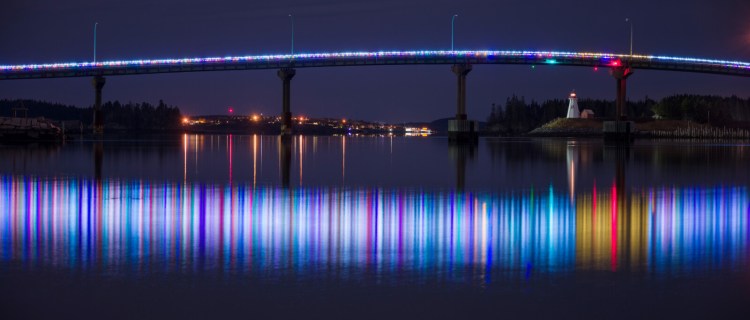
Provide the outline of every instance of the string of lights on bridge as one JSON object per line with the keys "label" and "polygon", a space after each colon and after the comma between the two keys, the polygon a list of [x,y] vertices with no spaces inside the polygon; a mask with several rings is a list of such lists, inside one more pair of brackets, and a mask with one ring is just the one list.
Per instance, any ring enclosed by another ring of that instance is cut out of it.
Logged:
{"label": "string of lights on bridge", "polygon": [[8,73],[28,71],[49,71],[79,69],[90,69],[127,67],[216,64],[265,62],[278,63],[300,60],[330,60],[352,58],[374,59],[405,58],[444,58],[448,59],[475,58],[485,59],[502,58],[522,58],[542,64],[559,64],[558,59],[573,59],[598,60],[598,65],[604,67],[616,67],[622,65],[623,61],[634,62],[658,62],[696,64],[735,69],[750,70],[750,62],[683,57],[578,52],[536,51],[494,51],[490,50],[476,51],[436,51],[398,51],[352,52],[308,53],[293,54],[257,55],[192,58],[119,60],[92,62],[76,62],[10,65],[0,65],[0,72]]}

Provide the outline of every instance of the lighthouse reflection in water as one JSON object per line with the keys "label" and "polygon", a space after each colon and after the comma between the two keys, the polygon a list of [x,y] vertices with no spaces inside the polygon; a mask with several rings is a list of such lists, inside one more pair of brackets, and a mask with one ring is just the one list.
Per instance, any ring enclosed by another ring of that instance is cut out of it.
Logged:
{"label": "lighthouse reflection in water", "polygon": [[5,263],[17,262],[27,267],[51,267],[127,275],[142,273],[190,273],[210,271],[269,279],[288,276],[313,279],[335,277],[340,280],[375,279],[386,284],[400,274],[410,274],[410,281],[450,281],[484,286],[498,281],[591,270],[612,271],[628,270],[666,277],[675,272],[709,272],[747,266],[750,201],[746,185],[721,185],[713,187],[656,186],[623,188],[617,181],[583,188],[575,185],[578,154],[563,151],[568,183],[515,190],[463,190],[452,188],[422,188],[391,186],[287,186],[261,185],[254,180],[211,182],[189,180],[163,181],[109,177],[63,177],[6,173],[0,177],[0,256]]}

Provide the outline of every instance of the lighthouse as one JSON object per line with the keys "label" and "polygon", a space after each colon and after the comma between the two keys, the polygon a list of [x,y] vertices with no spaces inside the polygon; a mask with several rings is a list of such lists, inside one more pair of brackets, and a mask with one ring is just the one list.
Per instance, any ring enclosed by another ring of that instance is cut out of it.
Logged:
{"label": "lighthouse", "polygon": [[579,118],[580,116],[577,99],[578,101],[578,99],[576,94],[574,90],[570,95],[569,98],[569,105],[567,114],[567,118]]}

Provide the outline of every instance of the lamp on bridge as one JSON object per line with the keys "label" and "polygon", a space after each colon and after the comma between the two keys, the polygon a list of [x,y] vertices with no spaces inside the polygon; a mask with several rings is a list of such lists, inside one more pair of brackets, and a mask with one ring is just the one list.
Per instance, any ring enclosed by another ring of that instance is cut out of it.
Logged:
{"label": "lamp on bridge", "polygon": [[455,19],[458,15],[459,14],[455,14],[452,16],[451,29],[451,50],[453,53],[454,49],[454,31]]}
{"label": "lamp on bridge", "polygon": [[93,54],[93,62],[96,63],[96,54],[97,36],[97,30],[98,22],[95,22],[94,29]]}
{"label": "lamp on bridge", "polygon": [[630,26],[630,56],[634,55],[633,54],[633,24],[631,19],[627,18],[626,17],[625,22],[629,22]]}
{"label": "lamp on bridge", "polygon": [[291,54],[293,57],[294,53],[294,16],[291,14],[287,15],[289,16],[291,24]]}

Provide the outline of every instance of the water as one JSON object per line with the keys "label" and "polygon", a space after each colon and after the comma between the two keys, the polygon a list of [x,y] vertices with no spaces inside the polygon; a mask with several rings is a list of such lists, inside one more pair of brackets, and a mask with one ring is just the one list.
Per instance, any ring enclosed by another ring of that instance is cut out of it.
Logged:
{"label": "water", "polygon": [[93,317],[99,312],[127,318],[248,315],[278,317],[318,314],[335,317],[500,316],[560,316],[619,317],[642,316],[733,316],[750,302],[750,165],[750,145],[739,143],[640,141],[629,148],[606,147],[599,140],[481,140],[477,146],[452,146],[440,138],[366,137],[296,137],[286,142],[271,136],[218,136],[186,135],[179,138],[150,141],[71,142],[60,146],[2,146],[0,156],[0,297],[3,314],[18,317],[82,316]]}

